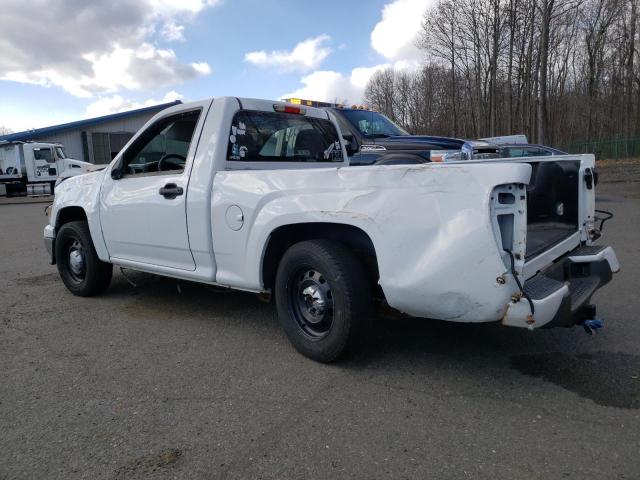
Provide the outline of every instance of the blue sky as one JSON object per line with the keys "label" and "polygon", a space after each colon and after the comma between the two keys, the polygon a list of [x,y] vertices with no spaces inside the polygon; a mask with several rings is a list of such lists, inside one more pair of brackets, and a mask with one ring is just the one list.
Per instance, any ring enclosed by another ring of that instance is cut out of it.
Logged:
{"label": "blue sky", "polygon": [[[16,131],[106,114],[175,99],[189,100],[212,96],[231,95],[264,98],[278,98],[290,93],[321,100],[360,102],[365,83],[375,71],[387,67],[414,68],[421,62],[421,56],[415,45],[422,15],[432,0],[326,0],[321,2],[308,0],[123,0],[108,3],[71,0],[6,0],[0,22],[0,125]],[[40,30],[38,35],[30,35],[33,10],[43,12],[42,24],[48,24],[47,14],[55,27]]]}

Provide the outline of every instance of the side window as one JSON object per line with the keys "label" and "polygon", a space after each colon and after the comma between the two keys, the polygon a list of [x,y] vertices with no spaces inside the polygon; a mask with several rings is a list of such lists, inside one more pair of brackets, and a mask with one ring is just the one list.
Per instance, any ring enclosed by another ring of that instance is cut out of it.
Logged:
{"label": "side window", "polygon": [[37,160],[43,160],[47,162],[48,163],[55,163],[55,159],[53,158],[51,149],[47,148],[34,148],[33,153],[34,151],[34,158]]}
{"label": "side window", "polygon": [[524,150],[524,152],[523,156],[532,157],[550,155],[547,153],[543,150],[539,148],[529,148]]}
{"label": "side window", "polygon": [[333,123],[328,120],[315,118],[297,114],[241,110],[234,117],[230,133],[227,158],[229,161],[274,162],[343,162],[342,150],[336,129]]}
{"label": "side window", "polygon": [[518,148],[510,147],[511,148],[507,148],[507,153],[506,157],[513,158],[521,157],[525,156],[525,152],[522,148]]}
{"label": "side window", "polygon": [[176,115],[162,119],[147,129],[125,153],[123,160],[123,171],[125,175],[136,175],[159,172],[181,173],[184,169],[186,159],[200,113],[200,110]]}

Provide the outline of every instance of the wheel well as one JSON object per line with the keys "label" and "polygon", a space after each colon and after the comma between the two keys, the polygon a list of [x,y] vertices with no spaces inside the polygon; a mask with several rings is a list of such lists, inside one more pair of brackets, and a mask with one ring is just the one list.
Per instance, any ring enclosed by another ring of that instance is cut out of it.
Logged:
{"label": "wheel well", "polygon": [[64,208],[59,212],[57,217],[56,228],[60,227],[64,224],[73,221],[87,221],[87,217],[85,212],[82,207],[73,206]]}
{"label": "wheel well", "polygon": [[275,283],[276,272],[281,259],[288,248],[294,244],[302,241],[316,239],[327,239],[339,242],[346,246],[363,263],[372,282],[375,286],[379,277],[377,257],[373,243],[368,234],[358,227],[344,224],[320,223],[304,223],[283,226],[278,228],[271,233],[264,255],[262,270],[262,280],[265,288],[272,288]]}

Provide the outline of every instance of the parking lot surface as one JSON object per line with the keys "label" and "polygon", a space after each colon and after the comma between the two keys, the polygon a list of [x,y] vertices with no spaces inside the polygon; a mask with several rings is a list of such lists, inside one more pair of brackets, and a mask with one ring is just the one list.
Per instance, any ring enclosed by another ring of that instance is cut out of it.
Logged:
{"label": "parking lot surface", "polygon": [[118,271],[108,292],[90,299],[71,296],[58,279],[56,267],[48,265],[42,239],[43,204],[0,204],[0,479],[77,479],[165,478],[312,479],[343,478],[640,479],[640,301],[638,294],[640,263],[640,183],[619,181],[599,186],[599,207],[615,212],[601,240],[615,247],[623,270],[594,297],[606,327],[592,338],[579,328],[527,331],[492,325],[463,325],[383,315],[376,319],[369,339],[358,353],[335,365],[319,365],[295,352],[278,326],[274,307],[247,293],[220,292],[195,285],[138,273],[128,273],[135,288]]}

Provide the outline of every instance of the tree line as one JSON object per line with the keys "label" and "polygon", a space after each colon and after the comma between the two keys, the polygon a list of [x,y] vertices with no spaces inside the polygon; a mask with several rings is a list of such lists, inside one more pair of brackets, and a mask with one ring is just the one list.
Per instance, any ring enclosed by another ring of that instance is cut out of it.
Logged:
{"label": "tree line", "polygon": [[639,0],[441,0],[425,13],[418,45],[424,53],[424,63],[419,70],[382,70],[373,75],[365,90],[365,103],[382,112],[412,132],[470,138],[518,133],[525,133],[532,142],[561,146],[577,141],[640,136]]}

